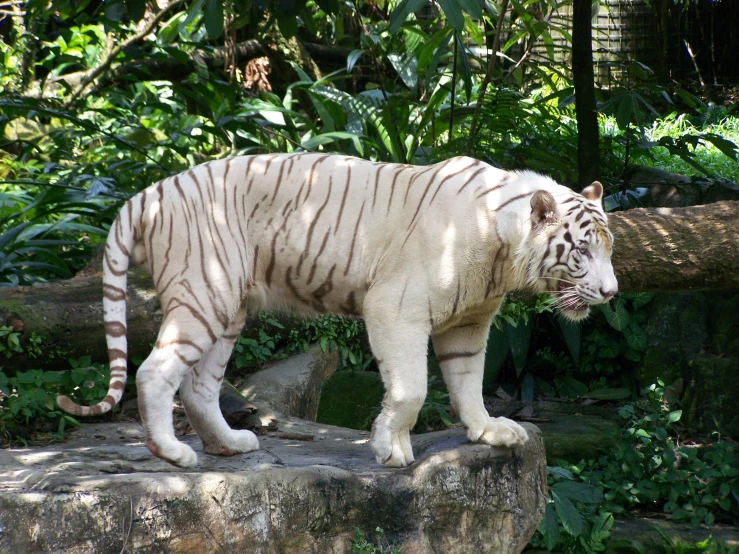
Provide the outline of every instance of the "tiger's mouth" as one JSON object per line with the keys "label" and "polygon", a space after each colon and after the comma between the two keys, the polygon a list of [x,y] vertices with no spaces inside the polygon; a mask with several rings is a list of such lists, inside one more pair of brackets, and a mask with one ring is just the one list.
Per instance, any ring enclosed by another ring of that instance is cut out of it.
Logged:
{"label": "tiger's mouth", "polygon": [[556,296],[557,307],[568,316],[574,319],[584,318],[587,314],[590,306],[579,294],[576,287],[573,283],[565,282],[561,282],[558,288],[558,292]]}

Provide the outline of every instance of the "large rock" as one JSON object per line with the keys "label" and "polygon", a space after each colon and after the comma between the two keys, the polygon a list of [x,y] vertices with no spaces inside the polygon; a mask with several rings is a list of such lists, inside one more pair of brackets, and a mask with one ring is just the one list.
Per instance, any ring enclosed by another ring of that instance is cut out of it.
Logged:
{"label": "large rock", "polygon": [[263,370],[249,376],[246,382],[238,388],[246,400],[256,405],[262,418],[289,416],[297,417],[315,422],[321,397],[322,383],[334,374],[338,365],[338,350],[321,351],[319,347],[313,346],[309,351],[279,362],[267,370]]}
{"label": "large rock", "polygon": [[177,469],[149,455],[141,428],[135,424],[89,424],[69,443],[0,451],[0,552],[135,553],[201,553],[219,551],[280,554],[349,553],[356,526],[368,533],[381,526],[388,544],[402,547],[404,553],[513,553],[522,551],[542,517],[546,496],[544,445],[539,429],[527,424],[530,441],[514,450],[467,443],[462,429],[415,436],[413,442],[418,462],[403,470],[378,467],[367,443],[367,433],[290,419],[280,422],[281,431],[292,434],[292,439],[280,438],[279,433],[261,437],[261,450],[229,458],[205,455],[194,435],[184,439],[199,453],[199,466],[194,470]]}
{"label": "large rock", "polygon": [[66,554],[242,552],[272,554],[349,553],[357,527],[371,537],[380,526],[387,544],[401,547],[404,554],[441,553],[518,553],[524,548],[541,520],[546,500],[545,451],[540,431],[526,423],[530,439],[523,447],[508,449],[468,443],[462,428],[412,437],[417,460],[411,467],[400,470],[378,466],[368,444],[369,433],[307,422],[284,414],[315,415],[321,380],[335,368],[335,359],[315,352],[283,362],[253,376],[241,387],[262,418],[276,418],[280,430],[260,437],[260,451],[227,458],[205,454],[194,434],[182,438],[200,454],[197,469],[178,469],[152,456],[145,447],[143,430],[135,423],[87,424],[66,443],[0,451],[0,553],[57,552]]}

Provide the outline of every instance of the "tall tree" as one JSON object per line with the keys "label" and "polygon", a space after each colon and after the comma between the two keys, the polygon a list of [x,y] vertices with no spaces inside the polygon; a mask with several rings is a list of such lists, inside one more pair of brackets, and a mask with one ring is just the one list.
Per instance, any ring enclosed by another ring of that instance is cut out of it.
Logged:
{"label": "tall tree", "polygon": [[573,7],[572,64],[576,101],[576,115],[578,130],[578,181],[580,185],[585,186],[598,179],[600,174],[599,159],[599,135],[595,95],[592,44],[592,0],[574,0]]}

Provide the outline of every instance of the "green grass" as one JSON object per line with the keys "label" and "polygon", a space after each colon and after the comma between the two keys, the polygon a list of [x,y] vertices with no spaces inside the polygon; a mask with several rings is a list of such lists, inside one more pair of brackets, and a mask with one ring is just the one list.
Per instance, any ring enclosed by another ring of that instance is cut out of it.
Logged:
{"label": "green grass", "polygon": [[[684,134],[711,133],[721,136],[739,146],[739,117],[727,117],[717,123],[696,126],[684,115],[668,117],[654,122],[651,129],[647,131],[648,138],[655,141],[664,136],[676,138]],[[694,150],[696,161],[711,172],[713,177],[728,179],[739,183],[739,162],[731,159],[725,155],[710,143],[704,143]],[[696,170],[678,157],[670,155],[666,148],[656,147],[652,150],[655,160],[651,163],[645,164],[685,175],[695,174]]]}
{"label": "green grass", "polygon": [[[646,139],[655,142],[664,136],[676,139],[686,135],[715,134],[739,146],[739,117],[725,116],[720,119],[706,122],[697,117],[686,114],[671,114],[653,122],[645,131]],[[697,163],[707,169],[709,177],[726,179],[739,183],[739,161],[733,160],[707,141],[703,141],[692,152]],[[654,146],[649,149],[649,155],[640,155],[638,150],[632,151],[632,162],[661,169],[688,176],[699,175],[698,170],[683,160],[679,156],[670,154],[666,147]],[[601,137],[623,137],[623,133],[619,130],[614,117],[602,117],[600,121],[601,125]],[[612,170],[621,170],[624,156],[624,146],[616,141],[612,143],[613,154],[618,160],[611,159]]]}

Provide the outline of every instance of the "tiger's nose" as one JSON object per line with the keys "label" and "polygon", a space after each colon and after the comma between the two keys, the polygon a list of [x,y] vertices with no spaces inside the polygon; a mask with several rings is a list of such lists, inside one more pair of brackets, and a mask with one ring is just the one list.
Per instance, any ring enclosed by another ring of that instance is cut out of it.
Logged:
{"label": "tiger's nose", "polygon": [[618,291],[617,289],[611,290],[606,290],[600,289],[600,293],[603,297],[605,300],[612,298]]}

